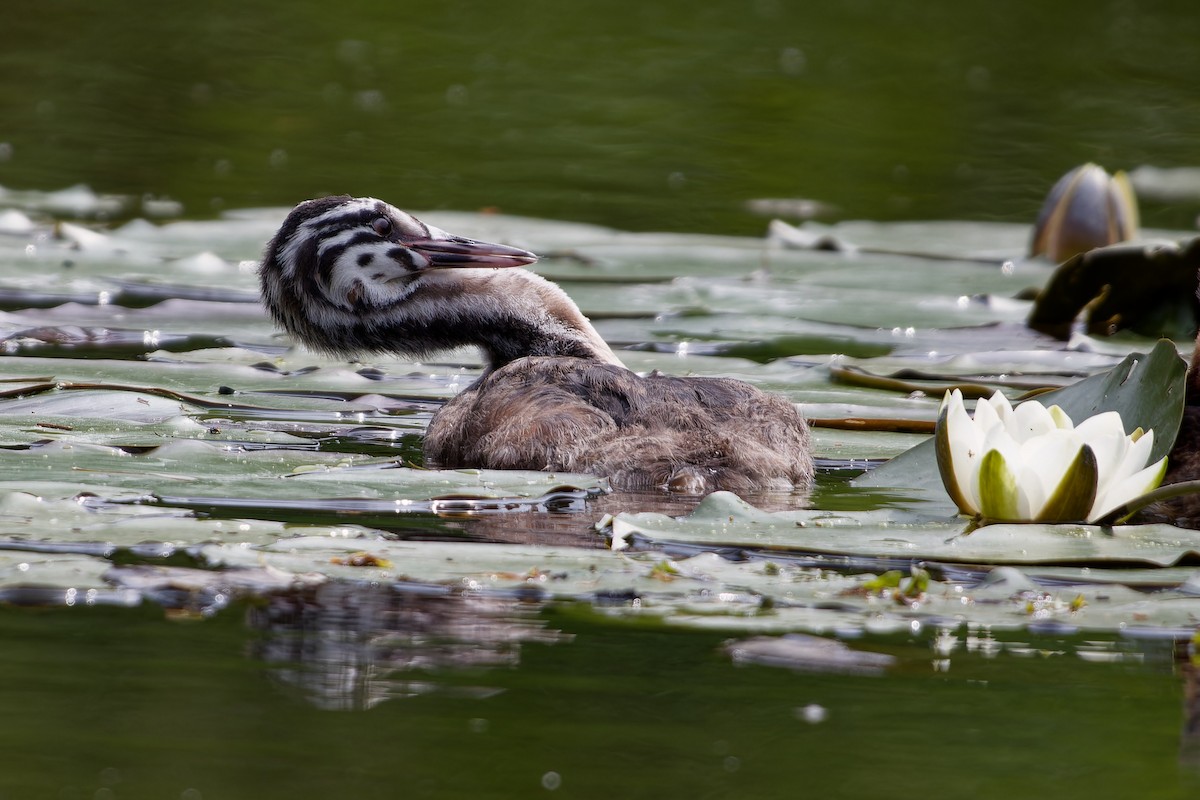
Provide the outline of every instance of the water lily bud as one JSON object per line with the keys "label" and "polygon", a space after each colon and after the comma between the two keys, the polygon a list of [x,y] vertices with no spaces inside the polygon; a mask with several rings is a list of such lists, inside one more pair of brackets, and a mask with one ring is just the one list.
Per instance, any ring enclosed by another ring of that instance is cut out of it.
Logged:
{"label": "water lily bud", "polygon": [[1045,200],[1036,222],[1030,249],[1030,257],[1043,256],[1056,263],[1096,248],[1130,240],[1137,236],[1138,216],[1136,196],[1127,175],[1121,170],[1111,176],[1099,165],[1088,163],[1071,170],[1056,183]]}

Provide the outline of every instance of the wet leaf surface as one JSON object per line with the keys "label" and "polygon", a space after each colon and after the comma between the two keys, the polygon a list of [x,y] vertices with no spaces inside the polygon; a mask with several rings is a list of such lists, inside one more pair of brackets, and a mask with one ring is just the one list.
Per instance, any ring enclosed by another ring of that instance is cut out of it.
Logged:
{"label": "wet leaf surface", "polygon": [[[843,240],[843,251],[795,249],[798,239],[777,226],[764,238],[622,233],[597,227],[491,215],[429,213],[427,221],[465,235],[520,244],[548,255],[537,268],[564,285],[633,370],[737,377],[794,400],[814,422],[814,448],[822,474],[810,493],[696,501],[655,495],[612,495],[592,476],[423,470],[419,439],[431,413],[478,374],[478,357],[471,351],[449,352],[428,363],[376,360],[349,363],[291,348],[258,305],[254,259],[283,214],[281,210],[237,212],[211,222],[129,223],[119,226],[12,224],[0,246],[0,525],[0,593],[14,602],[66,602],[67,592],[90,593],[94,602],[135,602],[138,597],[189,608],[229,596],[299,592],[332,582],[379,583],[547,601],[586,602],[613,614],[751,631],[899,630],[913,621],[1114,630],[1133,624],[1172,630],[1199,614],[1196,534],[1167,525],[1119,527],[994,526],[971,533],[917,467],[921,448],[860,482],[846,479],[927,439],[944,390],[959,386],[980,396],[1000,388],[1014,396],[1073,384],[1154,345],[1147,339],[1100,340],[1076,333],[1065,343],[1027,329],[1028,289],[1045,285],[1053,268],[1020,259],[1028,238],[1023,226],[954,223],[805,225],[806,235]],[[930,571],[928,583],[881,585],[879,575],[921,563]]]}

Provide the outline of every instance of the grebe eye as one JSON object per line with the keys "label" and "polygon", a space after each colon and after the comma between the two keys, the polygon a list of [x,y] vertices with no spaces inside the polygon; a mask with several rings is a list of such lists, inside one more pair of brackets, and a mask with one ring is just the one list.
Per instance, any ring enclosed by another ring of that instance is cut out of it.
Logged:
{"label": "grebe eye", "polygon": [[373,231],[381,237],[385,237],[389,235],[392,229],[392,223],[390,219],[386,217],[378,217],[371,224]]}

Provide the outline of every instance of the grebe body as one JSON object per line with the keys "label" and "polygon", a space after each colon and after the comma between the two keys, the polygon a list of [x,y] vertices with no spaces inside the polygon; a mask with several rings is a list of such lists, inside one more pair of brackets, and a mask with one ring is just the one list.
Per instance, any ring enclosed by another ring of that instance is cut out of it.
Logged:
{"label": "grebe body", "polygon": [[738,380],[637,374],[627,369],[561,288],[522,268],[537,259],[528,251],[451,235],[377,199],[340,196],[307,201],[294,208],[267,246],[259,273],[264,302],[277,323],[309,348],[345,357],[367,352],[417,357],[468,344],[481,349],[486,369],[476,382],[446,403],[431,419],[423,445],[427,466],[590,472],[607,478],[614,489],[660,488],[694,495],[720,490],[748,492],[808,485],[813,473],[807,425],[793,404]]}

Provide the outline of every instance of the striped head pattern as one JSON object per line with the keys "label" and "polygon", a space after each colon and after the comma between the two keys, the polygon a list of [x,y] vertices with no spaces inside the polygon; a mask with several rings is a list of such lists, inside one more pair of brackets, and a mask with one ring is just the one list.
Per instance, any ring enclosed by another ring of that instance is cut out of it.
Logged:
{"label": "striped head pattern", "polygon": [[[381,349],[360,343],[365,328],[381,322],[394,323],[379,317],[392,315],[437,272],[446,269],[517,267],[533,263],[537,257],[525,250],[459,237],[427,224],[381,200],[342,195],[305,201],[294,208],[266,247],[259,273],[263,299],[276,322],[313,349],[341,353],[361,349]],[[403,353],[407,348],[399,345],[387,348]]]}

